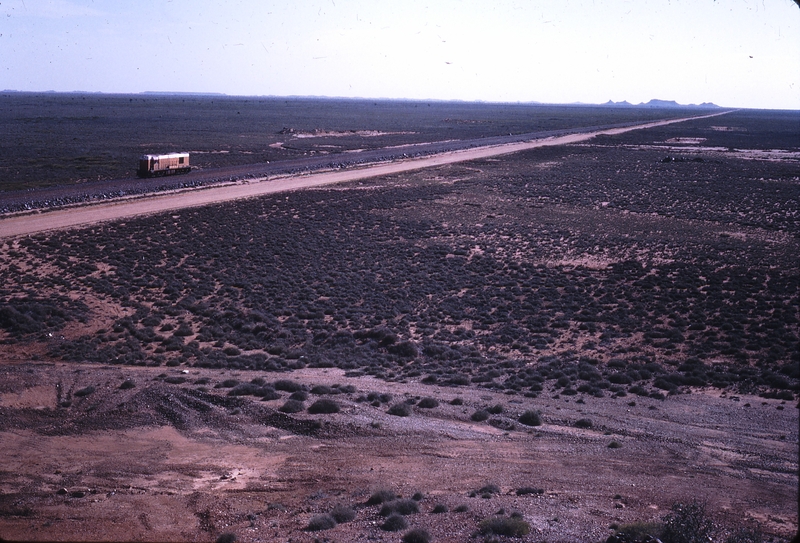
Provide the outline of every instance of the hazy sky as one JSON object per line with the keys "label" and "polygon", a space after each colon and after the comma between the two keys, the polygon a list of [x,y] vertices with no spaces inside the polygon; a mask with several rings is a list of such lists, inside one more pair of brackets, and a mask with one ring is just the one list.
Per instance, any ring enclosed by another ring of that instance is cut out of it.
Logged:
{"label": "hazy sky", "polygon": [[0,89],[120,92],[162,91],[215,92],[237,95],[301,95],[502,101],[535,101],[553,103],[627,101],[636,103],[659,97],[685,103],[714,102],[722,106],[800,109],[800,8],[791,0],[595,0],[574,1],[434,0],[421,1],[321,0],[295,1],[225,0],[0,0]]}

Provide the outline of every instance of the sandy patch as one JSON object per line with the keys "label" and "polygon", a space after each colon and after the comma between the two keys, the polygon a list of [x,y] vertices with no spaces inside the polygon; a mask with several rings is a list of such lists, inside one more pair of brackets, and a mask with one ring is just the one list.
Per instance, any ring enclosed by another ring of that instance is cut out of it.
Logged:
{"label": "sandy patch", "polygon": [[681,144],[691,144],[696,145],[706,141],[706,138],[677,137],[666,140],[666,143]]}
{"label": "sandy patch", "polygon": [[573,267],[583,267],[588,269],[601,270],[609,268],[613,264],[619,261],[619,259],[604,258],[600,256],[584,256],[586,257],[567,258],[543,262],[549,267],[556,267],[560,266]]}
{"label": "sandy patch", "polygon": [[404,135],[413,134],[416,132],[408,131],[395,131],[389,132],[385,131],[367,130],[333,131],[316,130],[312,132],[289,132],[292,136],[298,139],[302,139],[324,137],[345,137],[349,136],[374,137],[389,135]]}
{"label": "sandy patch", "polygon": [[800,161],[800,152],[780,149],[763,150],[761,149],[735,149],[723,147],[699,146],[687,144],[686,146],[664,145],[624,145],[619,147],[640,150],[652,150],[661,151],[667,153],[700,154],[706,157],[711,157],[718,156],[724,158],[737,158],[751,160],[782,161]]}
{"label": "sandy patch", "polygon": [[16,393],[5,393],[0,396],[0,407],[41,409],[50,408],[56,408],[56,399],[55,387],[47,385],[41,385],[32,387]]}

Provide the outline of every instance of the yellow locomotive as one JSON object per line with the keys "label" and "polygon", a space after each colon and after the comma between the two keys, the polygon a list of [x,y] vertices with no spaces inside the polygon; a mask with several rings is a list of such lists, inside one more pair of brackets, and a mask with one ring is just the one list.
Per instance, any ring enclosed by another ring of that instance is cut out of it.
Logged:
{"label": "yellow locomotive", "polygon": [[139,159],[139,167],[136,174],[140,177],[152,177],[186,173],[190,172],[189,153],[171,153],[169,154],[154,155],[152,154],[142,155]]}

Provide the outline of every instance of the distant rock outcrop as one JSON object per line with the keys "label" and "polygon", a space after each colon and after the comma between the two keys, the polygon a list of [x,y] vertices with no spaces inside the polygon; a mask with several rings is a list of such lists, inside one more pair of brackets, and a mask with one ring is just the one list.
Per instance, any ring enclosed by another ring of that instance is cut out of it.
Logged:
{"label": "distant rock outcrop", "polygon": [[686,105],[680,104],[673,100],[668,100],[652,99],[646,103],[632,104],[627,101],[615,102],[610,100],[602,105],[604,106],[619,107],[653,108],[692,108],[713,109],[721,107],[710,102],[706,102],[699,104],[690,104]]}

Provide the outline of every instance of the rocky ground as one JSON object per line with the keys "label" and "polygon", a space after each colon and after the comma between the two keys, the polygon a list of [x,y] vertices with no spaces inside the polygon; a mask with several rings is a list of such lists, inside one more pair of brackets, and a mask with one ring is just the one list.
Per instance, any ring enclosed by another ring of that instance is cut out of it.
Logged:
{"label": "rocky ground", "polygon": [[[797,528],[797,409],[790,403],[756,397],[695,393],[664,400],[645,398],[553,398],[551,394],[532,399],[479,390],[412,383],[388,383],[368,377],[347,378],[339,369],[303,369],[287,375],[262,372],[115,367],[56,363],[3,366],[2,492],[0,534],[8,540],[156,540],[213,541],[223,533],[234,533],[242,541],[399,541],[403,532],[384,532],[380,505],[366,505],[371,495],[384,487],[407,499],[420,492],[419,513],[407,515],[409,527],[424,527],[435,541],[468,541],[485,518],[519,511],[532,528],[525,541],[602,541],[613,532],[609,526],[661,519],[675,501],[702,500],[721,526],[758,525],[777,540],[788,539]],[[216,388],[231,379],[246,383],[260,379],[279,388],[273,400],[229,395],[234,388]],[[324,532],[307,532],[309,521],[342,505],[353,509],[356,518]],[[309,391],[300,412],[286,415],[279,410],[291,396],[289,383]],[[307,409],[322,397],[334,401],[340,412],[311,415]],[[527,410],[541,411],[541,426],[526,426],[517,420]],[[388,414],[391,405],[409,405],[408,417]],[[474,422],[471,415],[486,408],[494,412],[487,421]],[[434,398],[439,405],[424,409],[423,398]],[[498,493],[473,493],[494,484]],[[58,407],[65,397],[72,397],[70,408]]]}
{"label": "rocky ground", "polygon": [[[789,540],[797,530],[798,368],[798,149],[770,120],[745,112],[569,145],[297,192],[5,240],[0,248],[0,455],[0,538],[49,540],[211,540],[230,532],[243,541],[398,541],[413,527],[425,528],[433,541],[465,541],[486,528],[487,517],[530,526],[524,541],[603,541],[618,527],[662,519],[676,502],[703,501],[721,539],[740,526],[759,526],[769,540]],[[382,504],[367,504],[383,488],[417,504],[398,532],[383,531]],[[319,532],[336,506],[341,523]]]}

